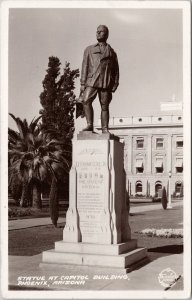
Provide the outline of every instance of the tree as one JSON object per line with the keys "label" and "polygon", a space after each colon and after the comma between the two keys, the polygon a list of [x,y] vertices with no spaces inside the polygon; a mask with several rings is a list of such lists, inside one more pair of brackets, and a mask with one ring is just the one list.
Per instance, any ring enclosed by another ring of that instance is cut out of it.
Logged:
{"label": "tree", "polygon": [[8,128],[8,138],[9,160],[9,185],[12,192],[16,184],[18,189],[21,185],[21,197],[20,206],[26,206],[30,201],[30,194],[28,188],[29,185],[26,176],[22,176],[24,172],[20,172],[20,167],[22,170],[22,164],[23,158],[26,158],[26,151],[30,152],[31,148],[30,144],[31,144],[36,128],[39,118],[32,121],[29,126],[25,118],[23,121],[19,118],[17,118],[11,114],[10,115],[15,121],[19,131],[18,132]]}
{"label": "tree", "polygon": [[50,211],[50,215],[52,222],[55,227],[57,227],[57,223],[59,215],[59,210],[58,193],[58,188],[57,181],[54,179],[53,178],[51,185],[50,193],[49,198]]}
{"label": "tree", "polygon": [[58,77],[60,73],[60,67],[61,63],[57,57],[50,56],[52,57],[49,57],[48,69],[46,71],[47,73],[42,83],[43,85],[43,91],[40,95],[40,102],[43,107],[43,109],[39,112],[42,116],[42,122],[45,130],[49,130],[53,128],[54,130],[54,126],[56,119],[55,108],[58,90]]}
{"label": "tree", "polygon": [[79,75],[79,69],[73,70],[70,69],[70,64],[66,62],[63,70],[63,74],[59,77],[60,73],[60,66],[61,64],[58,58],[53,56],[49,58],[47,73],[43,81],[43,91],[40,95],[40,101],[43,108],[39,111],[42,116],[42,121],[43,129],[50,134],[53,138],[61,139],[64,144],[65,151],[67,146],[71,144],[71,139],[73,138],[74,128],[74,115],[73,117],[75,101],[76,97],[74,93],[75,85],[75,80]]}
{"label": "tree", "polygon": [[[16,202],[16,205],[20,206],[20,200],[22,196],[22,184],[20,180],[18,178],[17,174],[13,169],[12,178],[12,182],[9,182],[9,191],[11,194],[11,195]],[[9,177],[10,179],[10,171],[9,172],[8,178]],[[10,165],[9,167],[9,171],[10,169]]]}
{"label": "tree", "polygon": [[[42,127],[45,132],[49,134],[51,138],[56,138],[62,142],[62,148],[65,154],[65,158],[68,162],[69,165],[71,165],[72,155],[72,145],[71,141],[73,137],[74,129],[74,106],[76,102],[76,97],[74,93],[75,85],[75,80],[79,75],[79,69],[71,70],[70,64],[66,62],[63,71],[62,75],[60,77],[60,66],[61,64],[58,58],[53,56],[49,58],[47,73],[43,82],[43,91],[40,96],[40,101],[43,108],[39,111],[42,116]],[[53,223],[56,227],[58,216],[58,191],[59,187],[58,185],[59,181],[53,180],[51,185],[50,196],[50,212]],[[63,182],[69,182],[69,177],[67,173],[63,178]]]}
{"label": "tree", "polygon": [[162,194],[162,199],[161,200],[163,208],[166,209],[167,207],[167,201],[168,203],[167,199],[167,195],[165,187],[163,187]]}
{"label": "tree", "polygon": [[42,132],[38,123],[41,117],[34,119],[29,126],[26,118],[22,121],[20,118],[16,118],[13,114],[9,114],[15,121],[19,131],[19,133],[9,128],[8,134],[9,140],[9,151],[10,173],[10,184],[15,177],[15,175],[22,184],[21,206],[26,206],[30,203],[30,199],[32,196],[32,206],[37,209],[41,209],[41,183],[44,181],[51,181],[52,177],[56,180],[60,171],[65,172],[69,172],[69,165],[63,154],[61,147],[60,142],[54,139],[50,139],[49,135]]}
{"label": "tree", "polygon": [[70,68],[70,64],[66,62],[65,67],[63,71],[63,75],[61,76],[59,81],[58,84],[58,102],[56,108],[56,113],[57,117],[56,128],[58,130],[59,136],[61,135],[62,140],[71,143],[72,137],[73,139],[74,127],[74,108],[76,97],[74,93],[75,85],[75,79],[79,77],[79,69],[71,70]]}

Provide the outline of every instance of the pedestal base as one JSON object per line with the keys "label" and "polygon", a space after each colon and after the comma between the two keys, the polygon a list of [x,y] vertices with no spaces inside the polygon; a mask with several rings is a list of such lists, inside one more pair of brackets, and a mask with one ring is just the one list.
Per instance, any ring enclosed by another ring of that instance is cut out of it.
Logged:
{"label": "pedestal base", "polygon": [[119,244],[111,245],[96,244],[80,243],[67,243],[62,241],[55,243],[55,249],[43,252],[43,256],[41,266],[47,266],[55,264],[57,265],[64,266],[70,265],[82,267],[90,267],[90,266],[103,269],[104,267],[110,273],[114,271],[122,273],[126,273],[133,269],[133,265],[136,263],[141,265],[147,257],[147,252],[146,248],[137,248],[137,240],[131,240],[127,242]]}
{"label": "pedestal base", "polygon": [[106,269],[109,273],[114,271],[122,273],[126,273],[133,269],[133,265],[139,266],[147,258],[147,250],[144,248],[137,248],[137,241],[131,238],[131,231],[128,220],[129,216],[128,211],[128,194],[126,190],[126,177],[124,167],[124,145],[119,140],[119,138],[109,133],[100,135],[95,133],[85,131],[77,135],[77,140],[73,140],[73,154],[72,165],[70,173],[70,190],[69,207],[66,216],[66,222],[63,233],[63,241],[55,243],[55,249],[43,252],[42,262],[41,266],[52,266],[54,265],[64,267],[69,266],[83,268],[101,268],[102,272]]}

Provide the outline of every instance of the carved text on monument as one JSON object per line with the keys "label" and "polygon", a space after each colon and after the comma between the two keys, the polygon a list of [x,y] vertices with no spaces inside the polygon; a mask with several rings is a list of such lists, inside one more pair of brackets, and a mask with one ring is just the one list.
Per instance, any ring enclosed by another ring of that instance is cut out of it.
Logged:
{"label": "carved text on monument", "polygon": [[76,161],[77,175],[77,195],[78,201],[77,208],[79,213],[80,219],[80,229],[82,234],[82,238],[84,242],[95,242],[98,238],[98,234],[101,233],[102,217],[104,209],[104,203],[105,176],[106,162],[102,161]]}

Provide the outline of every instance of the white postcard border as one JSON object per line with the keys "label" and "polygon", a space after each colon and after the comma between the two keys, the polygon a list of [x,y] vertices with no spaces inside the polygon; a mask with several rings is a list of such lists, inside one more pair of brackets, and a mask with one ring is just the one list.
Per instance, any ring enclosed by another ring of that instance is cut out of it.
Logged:
{"label": "white postcard border", "polygon": [[[70,299],[74,298],[79,299],[97,299],[101,298],[110,299],[157,299],[161,298],[174,299],[188,298],[190,296],[191,280],[191,270],[190,266],[191,258],[191,218],[190,214],[191,210],[191,134],[190,126],[191,116],[190,112],[191,108],[190,71],[191,60],[190,53],[191,44],[190,29],[190,1],[3,1],[1,7],[1,46],[1,66],[1,135],[1,278],[3,297],[14,299]],[[184,175],[184,202],[185,200],[184,209],[184,250],[184,291],[120,291],[28,291],[8,291],[8,236],[4,234],[8,231],[8,223],[7,216],[8,206],[7,202],[8,192],[8,183],[7,144],[8,112],[8,14],[10,8],[24,8],[29,8],[86,8],[136,8],[140,9],[151,8],[160,8],[183,9],[183,74],[184,130],[184,166],[185,170]]]}

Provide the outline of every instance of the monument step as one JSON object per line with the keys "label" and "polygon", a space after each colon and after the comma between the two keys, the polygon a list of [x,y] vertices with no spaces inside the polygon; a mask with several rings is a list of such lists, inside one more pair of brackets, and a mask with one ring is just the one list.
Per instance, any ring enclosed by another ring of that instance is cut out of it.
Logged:
{"label": "monument step", "polygon": [[99,274],[99,275],[103,274],[109,275],[111,274],[116,275],[121,274],[119,275],[126,274],[145,265],[150,262],[149,258],[147,256],[125,268],[110,267],[100,266],[95,266],[93,267],[92,265],[88,266],[82,265],[64,264],[41,262],[39,266],[40,268],[48,270],[56,270],[60,269],[65,270],[75,271],[75,274],[78,274],[78,272],[83,273],[93,273],[94,275]]}
{"label": "monument step", "polygon": [[126,253],[133,250],[137,248],[137,241],[136,239],[132,239],[127,242],[118,244],[113,244],[109,245],[88,243],[70,243],[62,241],[56,242],[55,245],[55,251],[61,252],[76,253],[96,254],[111,255],[118,255],[126,252]]}
{"label": "monument step", "polygon": [[147,252],[146,248],[138,248],[129,252],[117,255],[103,255],[99,254],[77,253],[59,252],[55,250],[56,249],[43,252],[42,259],[43,263],[65,264],[92,266],[101,267],[122,268],[124,269],[130,266],[136,262],[140,260],[141,260],[147,256]]}

